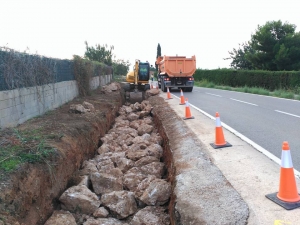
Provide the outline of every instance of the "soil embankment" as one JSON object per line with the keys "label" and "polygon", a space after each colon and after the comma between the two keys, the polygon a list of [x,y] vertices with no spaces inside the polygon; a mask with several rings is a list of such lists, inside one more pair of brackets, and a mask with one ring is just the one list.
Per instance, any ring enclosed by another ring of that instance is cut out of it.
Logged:
{"label": "soil embankment", "polygon": [[[58,198],[66,189],[74,184],[73,176],[75,171],[79,170],[84,160],[92,158],[95,154],[95,150],[101,145],[100,140],[110,128],[116,117],[119,109],[122,105],[124,100],[119,90],[114,91],[103,89],[98,89],[90,96],[82,98],[77,98],[70,102],[42,116],[32,119],[16,128],[20,131],[28,131],[37,130],[41,133],[46,133],[52,137],[46,142],[55,148],[56,154],[53,158],[46,162],[34,163],[29,163],[18,168],[16,172],[7,176],[2,176],[2,180],[0,186],[0,202],[1,218],[4,224],[9,224],[9,221],[19,221],[19,224],[33,225],[34,224],[43,224],[49,217],[58,205]],[[82,104],[85,100],[93,105],[96,111],[82,114],[69,112],[71,104]],[[17,143],[18,138],[14,136],[9,129],[1,130],[1,144],[10,144]]]}

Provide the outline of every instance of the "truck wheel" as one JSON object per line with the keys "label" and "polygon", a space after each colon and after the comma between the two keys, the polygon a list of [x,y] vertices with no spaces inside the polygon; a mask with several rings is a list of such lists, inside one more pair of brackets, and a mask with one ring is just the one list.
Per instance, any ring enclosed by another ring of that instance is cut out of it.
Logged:
{"label": "truck wheel", "polygon": [[162,81],[161,85],[161,89],[163,92],[167,92],[167,88],[166,88],[164,83]]}
{"label": "truck wheel", "polygon": [[187,92],[192,92],[193,88],[194,87],[186,87],[185,90]]}

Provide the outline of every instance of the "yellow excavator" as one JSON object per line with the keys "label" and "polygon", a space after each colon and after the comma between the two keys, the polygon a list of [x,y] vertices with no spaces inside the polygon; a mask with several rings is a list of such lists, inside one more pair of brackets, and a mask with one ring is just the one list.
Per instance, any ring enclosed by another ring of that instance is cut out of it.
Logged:
{"label": "yellow excavator", "polygon": [[126,76],[126,83],[124,86],[126,100],[129,100],[130,103],[142,102],[145,98],[145,91],[149,89],[150,89],[149,81],[150,77],[150,66],[149,62],[140,62],[140,60],[136,60],[134,66],[133,71],[128,72]]}

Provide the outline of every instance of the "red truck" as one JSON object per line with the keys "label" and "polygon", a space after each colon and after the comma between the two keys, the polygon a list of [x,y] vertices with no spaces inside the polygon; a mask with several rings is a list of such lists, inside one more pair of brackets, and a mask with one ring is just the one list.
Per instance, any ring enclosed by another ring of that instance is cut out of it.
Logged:
{"label": "red truck", "polygon": [[167,88],[172,89],[181,89],[187,92],[192,92],[194,84],[194,80],[193,76],[196,70],[196,57],[192,56],[191,58],[187,58],[184,56],[159,56],[156,61],[156,65],[158,65],[158,85],[161,90],[165,92],[167,91]]}

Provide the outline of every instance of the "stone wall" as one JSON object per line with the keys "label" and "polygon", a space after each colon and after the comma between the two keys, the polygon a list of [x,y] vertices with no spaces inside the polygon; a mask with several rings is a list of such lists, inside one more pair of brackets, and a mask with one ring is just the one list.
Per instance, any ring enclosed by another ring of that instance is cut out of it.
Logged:
{"label": "stone wall", "polygon": [[[33,117],[41,115],[50,110],[52,110],[64,104],[78,96],[78,89],[76,81],[72,80],[73,81],[66,81],[40,86],[25,88],[17,89],[6,91],[0,91],[0,128],[13,127],[24,122]],[[90,82],[90,86],[92,90],[111,82],[112,79],[112,75],[106,75],[102,76],[93,77]]]}

